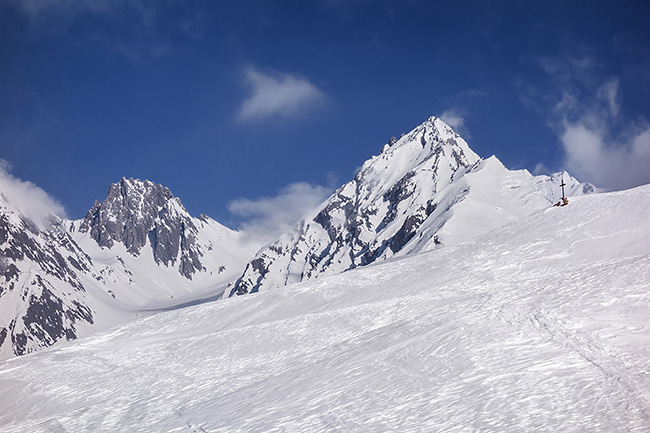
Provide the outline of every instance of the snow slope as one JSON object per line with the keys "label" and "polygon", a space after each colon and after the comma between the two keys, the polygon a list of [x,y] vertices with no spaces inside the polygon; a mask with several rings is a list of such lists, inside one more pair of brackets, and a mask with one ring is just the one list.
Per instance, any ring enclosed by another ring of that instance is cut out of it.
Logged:
{"label": "snow slope", "polygon": [[98,431],[117,432],[279,432],[283,431],[508,432],[649,432],[650,426],[650,185],[631,190],[573,198],[568,207],[545,209],[468,242],[381,262],[336,275],[255,294],[158,314],[94,336],[0,363],[0,429],[4,432]]}

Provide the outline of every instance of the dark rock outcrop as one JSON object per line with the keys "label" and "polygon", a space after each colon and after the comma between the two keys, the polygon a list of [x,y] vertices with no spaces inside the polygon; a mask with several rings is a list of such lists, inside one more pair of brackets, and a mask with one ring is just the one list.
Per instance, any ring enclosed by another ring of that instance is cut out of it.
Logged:
{"label": "dark rock outcrop", "polygon": [[93,311],[82,302],[86,291],[76,271],[81,270],[89,270],[92,266],[92,262],[63,228],[61,222],[41,230],[32,222],[13,210],[0,200],[0,296],[0,302],[12,303],[17,315],[12,318],[3,318],[0,328],[0,348],[9,343],[14,355],[23,355],[39,348],[46,347],[63,338],[72,339],[77,337],[77,326],[81,323],[93,324]]}
{"label": "dark rock outcrop", "polygon": [[297,223],[294,230],[259,252],[256,258],[250,261],[244,273],[236,282],[231,295],[255,292],[262,287],[273,287],[313,278],[323,273],[335,273],[372,263],[381,258],[387,258],[401,251],[418,235],[423,224],[438,208],[437,193],[474,165],[479,159],[461,138],[439,119],[431,118],[398,140],[393,138],[382,148],[382,153],[366,162],[353,180],[336,191],[311,217]]}
{"label": "dark rock outcrop", "polygon": [[191,217],[178,198],[174,197],[169,189],[146,180],[123,179],[118,183],[110,185],[107,198],[101,203],[97,202],[89,211],[80,227],[80,232],[88,232],[99,246],[111,248],[116,243],[122,243],[131,255],[138,256],[149,239],[156,263],[167,266],[178,266],[179,273],[191,280],[194,273],[203,269],[200,258],[203,254],[196,242],[198,231]]}

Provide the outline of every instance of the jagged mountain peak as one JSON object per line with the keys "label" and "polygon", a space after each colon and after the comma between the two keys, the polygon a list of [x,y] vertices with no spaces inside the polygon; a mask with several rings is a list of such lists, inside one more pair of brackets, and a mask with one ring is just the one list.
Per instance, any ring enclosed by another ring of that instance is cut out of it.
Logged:
{"label": "jagged mountain peak", "polygon": [[247,261],[260,246],[248,243],[243,234],[226,228],[209,217],[193,218],[168,188],[150,181],[124,178],[109,187],[106,199],[95,204],[84,219],[74,221],[59,219],[41,229],[0,194],[0,360],[30,352],[53,344],[58,340],[75,338],[131,318],[140,310],[150,311],[219,296],[241,273]]}
{"label": "jagged mountain peak", "polygon": [[[89,232],[92,238],[101,246],[110,248],[117,242],[123,243],[131,254],[138,255],[160,219],[175,220],[167,227],[172,227],[182,223],[186,228],[195,230],[189,214],[182,205],[180,199],[176,198],[168,188],[148,180],[130,179],[123,178],[120,182],[110,185],[106,199],[100,203],[96,201],[94,206],[90,209],[80,226],[80,232]],[[166,257],[165,261],[169,261],[172,257]]]}
{"label": "jagged mountain peak", "polygon": [[360,197],[366,199],[375,199],[388,194],[394,194],[405,186],[430,188],[434,191],[443,187],[450,182],[457,172],[462,172],[479,161],[480,157],[471,150],[466,142],[439,118],[431,117],[408,133],[386,145],[380,154],[371,158],[365,162],[353,181],[340,189],[344,190],[352,184],[361,192]]}
{"label": "jagged mountain peak", "polygon": [[[205,274],[212,271],[206,267],[206,262],[220,262],[216,269],[227,268],[229,273],[238,262],[245,260],[238,257],[242,249],[248,251],[249,247],[242,244],[239,240],[241,235],[206,217],[194,218],[187,211],[179,198],[174,196],[167,187],[145,180],[123,178],[120,182],[115,183],[110,186],[105,200],[96,203],[81,222],[77,223],[79,233],[89,235],[99,247],[111,249],[117,244],[122,244],[133,257],[152,254],[156,265],[175,267],[182,276],[189,280],[200,274]],[[227,244],[233,250],[232,254],[219,248],[221,257],[216,259],[214,249],[217,244]]]}
{"label": "jagged mountain peak", "polygon": [[[551,204],[556,194],[552,178],[534,177],[525,170],[511,171],[505,168],[496,157],[482,160],[454,130],[437,117],[431,117],[407,134],[391,139],[382,149],[381,153],[366,161],[353,180],[342,186],[327,200],[276,241],[260,251],[249,263],[244,273],[235,284],[231,294],[243,294],[315,278],[320,275],[340,272],[394,256],[435,248],[444,243],[465,241]],[[572,179],[567,195],[571,195],[584,185]]]}
{"label": "jagged mountain peak", "polygon": [[453,176],[459,174],[480,160],[480,157],[471,150],[466,142],[439,118],[430,117],[425,122],[383,148],[381,153],[365,162],[353,181],[360,192],[359,196],[366,199],[385,201],[383,195],[394,195],[400,192],[412,195],[409,191],[419,188],[424,190],[428,188],[434,192],[443,188],[453,180]]}
{"label": "jagged mountain peak", "polygon": [[[469,147],[467,143],[445,123],[437,117],[431,117],[407,134],[403,134],[399,139],[392,138],[383,148],[380,154],[366,161],[358,174],[368,178],[368,171],[381,172],[389,167],[403,172],[413,168],[437,155],[444,154],[455,159],[465,158],[475,161],[480,158]],[[385,177],[385,172],[380,175]]]}
{"label": "jagged mountain peak", "polygon": [[133,256],[139,256],[143,248],[147,245],[151,247],[156,263],[171,266],[179,262],[179,272],[190,280],[193,274],[204,269],[199,258],[204,254],[197,245],[198,230],[194,220],[182,205],[180,199],[176,198],[168,188],[147,180],[131,179],[123,178],[120,182],[112,184],[104,201],[95,203],[81,223],[78,230],[83,233],[88,232],[100,247],[112,248],[117,243],[122,243]]}
{"label": "jagged mountain peak", "polygon": [[355,176],[276,241],[261,250],[242,233],[232,231],[208,217],[193,218],[168,188],[147,180],[123,178],[109,187],[106,198],[92,207],[84,219],[75,221],[61,220],[40,229],[0,197],[0,313],[10,311],[0,319],[0,359],[53,344],[56,340],[84,335],[91,329],[105,328],[141,309],[149,310],[219,297],[225,289],[232,295],[258,291],[341,272],[373,262],[465,241],[551,205],[560,194],[559,181],[564,175],[567,196],[593,192],[593,186],[580,183],[566,173],[534,177],[525,170],[509,171],[494,157],[483,160],[471,150],[465,141],[441,120],[433,116],[407,134],[391,140],[380,153],[366,161]]}
{"label": "jagged mountain peak", "polygon": [[452,136],[459,137],[459,135],[446,123],[440,118],[435,116],[431,116],[419,125],[414,128],[408,133],[402,133],[399,140],[394,138],[390,141],[394,144],[401,139],[406,136],[411,136],[411,138],[416,136],[423,131],[428,130],[434,130],[447,136]]}
{"label": "jagged mountain peak", "polygon": [[232,293],[240,294],[257,291],[261,286],[279,286],[312,278],[322,273],[335,273],[371,263],[380,258],[387,258],[398,252],[414,238],[422,224],[437,210],[442,201],[442,210],[452,205],[462,190],[450,192],[451,196],[435,197],[455,180],[472,168],[481,159],[469,147],[466,142],[439,118],[431,117],[399,139],[391,140],[380,153],[365,162],[353,180],[342,186],[326,202],[297,224],[292,232],[288,233],[259,253],[236,283]]}
{"label": "jagged mountain peak", "polygon": [[109,196],[111,191],[117,189],[119,186],[120,194],[124,197],[134,197],[146,195],[155,195],[165,200],[174,200],[180,202],[179,198],[174,196],[170,189],[160,184],[151,181],[147,179],[141,180],[142,179],[129,178],[123,177],[118,183],[112,184],[109,188]]}
{"label": "jagged mountain peak", "polygon": [[180,203],[179,199],[174,197],[171,191],[165,186],[146,180],[122,178],[119,182],[111,184],[108,191],[106,199],[100,204],[96,202],[95,206],[88,213],[92,213],[94,208],[100,205],[111,210],[116,211],[123,209],[134,214],[149,214],[153,209],[163,207],[169,200],[174,200]]}

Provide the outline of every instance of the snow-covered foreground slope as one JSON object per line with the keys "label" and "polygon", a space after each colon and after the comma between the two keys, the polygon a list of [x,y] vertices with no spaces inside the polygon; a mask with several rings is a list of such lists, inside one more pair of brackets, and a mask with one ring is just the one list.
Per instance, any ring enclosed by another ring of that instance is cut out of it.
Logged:
{"label": "snow-covered foreground slope", "polygon": [[469,242],[388,261],[332,276],[256,294],[162,313],[101,334],[0,363],[0,429],[4,432],[98,431],[235,432],[310,432],[333,431],[459,432],[490,431],[605,432],[650,431],[650,185],[632,190],[573,198],[567,207],[543,210]]}

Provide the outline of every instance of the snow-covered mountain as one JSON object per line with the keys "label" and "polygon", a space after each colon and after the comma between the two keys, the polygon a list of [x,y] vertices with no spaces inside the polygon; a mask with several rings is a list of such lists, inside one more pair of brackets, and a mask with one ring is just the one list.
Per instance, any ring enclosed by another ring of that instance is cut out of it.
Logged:
{"label": "snow-covered mountain", "polygon": [[333,274],[394,256],[423,251],[473,238],[557,202],[560,196],[560,176],[565,179],[567,196],[578,195],[594,192],[595,188],[589,184],[582,184],[567,174],[533,177],[527,170],[509,171],[494,157],[483,160],[470,149],[465,141],[440,119],[432,117],[409,133],[386,144],[379,155],[366,161],[354,179],[340,188],[327,200],[295,225],[294,229],[263,249],[251,260],[231,291],[230,295],[256,292],[264,288],[278,287],[314,278],[322,274]]}
{"label": "snow-covered mountain", "polygon": [[192,217],[183,206],[179,198],[173,196],[169,189],[145,180],[123,179],[119,182],[110,186],[107,198],[101,203],[96,203],[83,220],[70,222],[67,227],[72,236],[102,269],[102,273],[108,281],[104,286],[118,301],[130,306],[152,309],[166,307],[182,301],[192,301],[199,295],[214,295],[219,293],[241,273],[242,266],[255,252],[260,247],[241,232],[233,231],[207,216]]}
{"label": "snow-covered mountain", "polygon": [[0,195],[0,359],[23,354],[48,346],[61,339],[72,339],[128,320],[148,310],[155,310],[202,299],[218,297],[239,274],[259,246],[244,241],[242,233],[230,230],[208,217],[193,218],[166,187],[146,181],[124,179],[110,186],[107,198],[94,206],[83,220],[69,221],[52,217],[50,223],[41,227],[23,216]]}
{"label": "snow-covered mountain", "polygon": [[650,185],[630,190],[572,198],[569,207],[547,207],[474,239],[285,287],[166,312],[86,338],[0,363],[0,430],[7,433],[65,431],[123,432],[151,431],[182,432],[324,432],[650,432]]}
{"label": "snow-covered mountain", "polygon": [[95,203],[84,219],[73,221],[52,218],[48,226],[35,225],[3,199],[0,211],[0,313],[0,359],[25,354],[63,339],[77,338],[150,312],[228,295],[243,294],[311,279],[324,274],[335,274],[384,259],[428,250],[468,240],[551,205],[560,198],[560,178],[564,179],[568,196],[595,192],[594,186],[580,183],[567,174],[534,177],[524,170],[508,171],[495,157],[480,159],[460,136],[439,119],[432,117],[409,133],[386,144],[379,155],[367,160],[353,180],[346,184],[281,237],[263,249],[240,232],[232,231],[206,216],[192,217],[168,188],[145,180],[124,179],[110,186],[106,199]]}
{"label": "snow-covered mountain", "polygon": [[0,193],[0,359],[27,353],[41,347],[46,347],[63,338],[71,339],[77,337],[78,327],[94,324],[94,312],[86,303],[87,292],[78,274],[91,269],[92,261],[79,247],[67,232],[54,227],[49,230],[45,230],[13,209]]}

